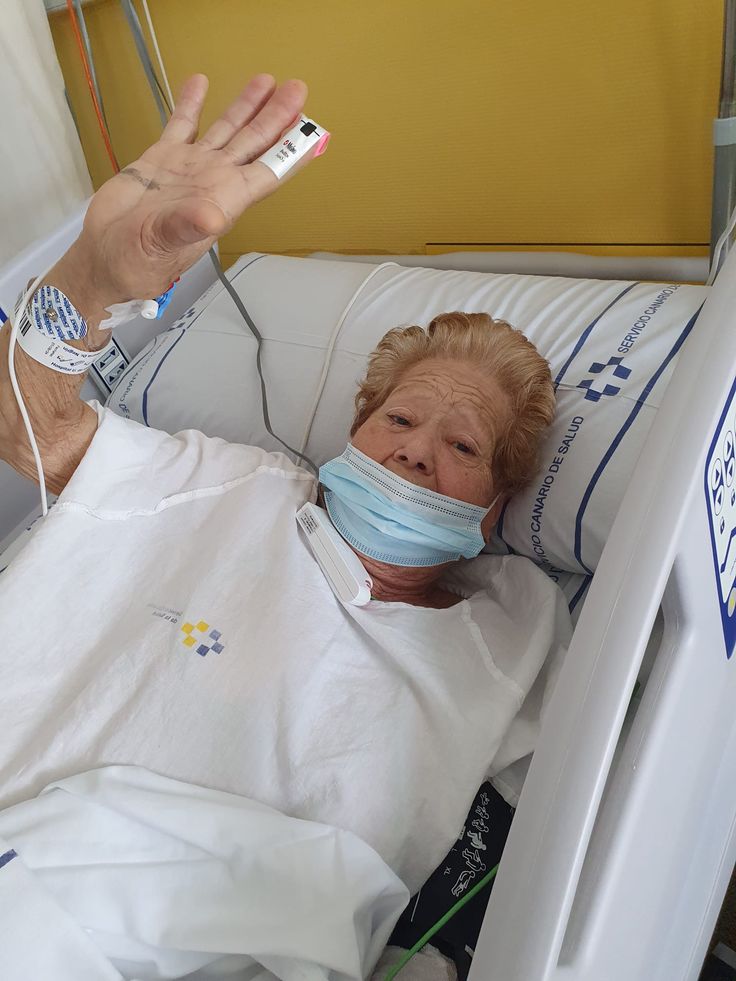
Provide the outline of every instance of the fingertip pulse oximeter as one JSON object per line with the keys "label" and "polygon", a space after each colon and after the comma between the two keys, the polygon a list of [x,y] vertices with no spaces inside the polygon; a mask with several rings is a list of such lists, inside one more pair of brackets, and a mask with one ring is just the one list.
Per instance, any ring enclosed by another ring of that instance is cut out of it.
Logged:
{"label": "fingertip pulse oximeter", "polygon": [[302,116],[297,124],[282,137],[280,141],[268,150],[257,159],[271,170],[277,178],[281,178],[312,149],[316,147],[315,157],[325,153],[331,134],[310,118]]}

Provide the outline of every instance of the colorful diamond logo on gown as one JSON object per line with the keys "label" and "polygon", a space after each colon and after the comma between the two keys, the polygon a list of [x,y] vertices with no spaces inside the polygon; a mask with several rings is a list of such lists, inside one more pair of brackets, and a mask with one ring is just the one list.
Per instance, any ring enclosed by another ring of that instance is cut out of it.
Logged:
{"label": "colorful diamond logo on gown", "polygon": [[210,653],[220,654],[224,648],[221,632],[213,628],[205,620],[201,620],[196,623],[186,622],[181,627],[183,646],[194,649],[196,653],[203,657]]}

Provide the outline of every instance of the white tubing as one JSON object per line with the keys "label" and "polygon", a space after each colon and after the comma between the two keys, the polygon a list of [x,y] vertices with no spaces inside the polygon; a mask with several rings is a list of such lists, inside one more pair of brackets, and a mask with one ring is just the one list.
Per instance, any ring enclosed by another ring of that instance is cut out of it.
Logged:
{"label": "white tubing", "polygon": [[381,270],[389,266],[399,265],[392,261],[382,263],[374,268],[360,284],[347,304],[338,320],[328,343],[321,375],[311,410],[308,417],[300,449],[301,454],[305,452],[313,424],[325,386],[335,345],[348,314],[367,283]]}
{"label": "white tubing", "polygon": [[718,240],[715,247],[709,275],[705,285],[710,286],[712,285],[718,273],[720,266],[720,259],[721,253],[724,247],[728,242],[736,224],[736,210],[735,208],[724,231]]}
{"label": "white tubing", "polygon": [[172,112],[175,102],[166,71],[161,54],[155,30],[152,21],[148,5],[148,0],[141,0],[144,14],[161,74],[163,83],[169,104],[169,112]]}
{"label": "white tubing", "polygon": [[48,270],[36,278],[23,295],[17,310],[13,313],[8,313],[8,320],[11,326],[8,354],[8,366],[11,385],[24,425],[31,447],[36,467],[40,491],[42,513],[45,517],[48,512],[48,505],[44,471],[38,447],[27,410],[21,392],[16,373],[14,360],[17,337],[18,327],[28,303],[42,280],[47,274]]}

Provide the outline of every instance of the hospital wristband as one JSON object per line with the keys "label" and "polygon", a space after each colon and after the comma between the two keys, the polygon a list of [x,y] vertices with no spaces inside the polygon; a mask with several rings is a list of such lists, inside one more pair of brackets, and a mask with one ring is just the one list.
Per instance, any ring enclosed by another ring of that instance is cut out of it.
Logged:
{"label": "hospital wristband", "polygon": [[29,357],[41,364],[57,372],[70,375],[81,374],[87,371],[99,356],[100,351],[86,351],[75,348],[56,338],[52,338],[41,332],[30,316],[26,308],[18,322],[17,339],[18,344]]}

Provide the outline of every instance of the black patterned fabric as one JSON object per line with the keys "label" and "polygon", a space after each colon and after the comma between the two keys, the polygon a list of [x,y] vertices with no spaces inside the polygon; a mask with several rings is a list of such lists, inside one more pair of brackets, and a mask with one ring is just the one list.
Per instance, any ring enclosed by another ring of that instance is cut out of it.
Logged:
{"label": "black patterned fabric", "polygon": [[[499,862],[509,832],[514,811],[487,781],[479,789],[457,842],[417,895],[412,898],[396,926],[388,943],[408,949],[461,898]],[[432,939],[431,943],[456,964],[459,981],[463,981],[467,976],[492,887],[493,880],[451,919]]]}

